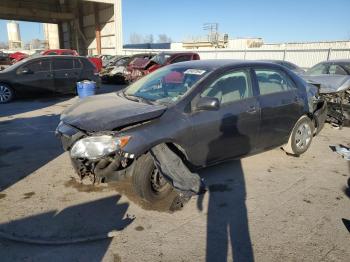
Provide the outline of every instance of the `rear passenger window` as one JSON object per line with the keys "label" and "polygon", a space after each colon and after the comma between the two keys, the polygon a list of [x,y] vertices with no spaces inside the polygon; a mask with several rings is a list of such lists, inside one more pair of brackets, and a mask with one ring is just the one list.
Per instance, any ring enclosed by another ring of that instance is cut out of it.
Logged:
{"label": "rear passenger window", "polygon": [[278,70],[268,69],[256,69],[255,71],[259,85],[260,95],[264,95],[268,94],[281,92],[291,90],[296,88],[295,84],[294,83],[290,78],[288,75],[283,72]]}
{"label": "rear passenger window", "polygon": [[62,70],[73,69],[73,59],[54,59],[53,66],[54,70]]}
{"label": "rear passenger window", "polygon": [[214,97],[218,98],[222,105],[224,104],[236,101],[253,96],[252,91],[252,87],[250,78],[250,74],[248,70],[239,70],[237,71],[230,72],[221,76],[216,80],[202,93],[201,97]]}

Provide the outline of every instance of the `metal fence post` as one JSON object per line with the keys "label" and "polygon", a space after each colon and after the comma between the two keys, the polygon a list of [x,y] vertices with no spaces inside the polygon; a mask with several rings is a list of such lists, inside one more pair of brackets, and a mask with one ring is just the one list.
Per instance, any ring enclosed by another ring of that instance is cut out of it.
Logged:
{"label": "metal fence post", "polygon": [[332,48],[329,48],[328,51],[327,57],[327,61],[330,59]]}
{"label": "metal fence post", "polygon": [[283,61],[285,61],[286,55],[286,49],[284,49],[283,57]]}

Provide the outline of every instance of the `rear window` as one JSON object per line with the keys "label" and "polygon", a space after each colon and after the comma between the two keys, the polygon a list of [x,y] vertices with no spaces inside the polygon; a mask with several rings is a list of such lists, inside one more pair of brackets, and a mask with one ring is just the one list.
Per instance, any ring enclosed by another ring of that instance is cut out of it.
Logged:
{"label": "rear window", "polygon": [[73,59],[54,59],[53,65],[53,69],[56,70],[66,70],[73,69]]}
{"label": "rear window", "polygon": [[263,95],[291,90],[296,88],[296,87],[293,81],[283,72],[278,70],[268,69],[256,69],[255,71],[257,78],[259,86],[260,94]]}

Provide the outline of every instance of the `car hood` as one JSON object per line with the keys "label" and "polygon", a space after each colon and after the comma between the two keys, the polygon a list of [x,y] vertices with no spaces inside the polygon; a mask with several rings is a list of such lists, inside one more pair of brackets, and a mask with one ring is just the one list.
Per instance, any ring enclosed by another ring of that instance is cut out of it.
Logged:
{"label": "car hood", "polygon": [[167,107],[163,105],[151,105],[139,102],[132,101],[125,98],[119,93],[112,93],[110,94],[93,96],[80,100],[62,113],[61,120],[65,123],[85,131],[92,132],[105,131],[109,131],[133,124],[142,122],[159,117],[164,113]]}
{"label": "car hood", "polygon": [[301,77],[306,81],[311,84],[313,84],[320,87],[320,93],[335,93],[340,92],[346,90],[350,88],[350,76],[336,75],[322,75],[316,76],[302,75]]}

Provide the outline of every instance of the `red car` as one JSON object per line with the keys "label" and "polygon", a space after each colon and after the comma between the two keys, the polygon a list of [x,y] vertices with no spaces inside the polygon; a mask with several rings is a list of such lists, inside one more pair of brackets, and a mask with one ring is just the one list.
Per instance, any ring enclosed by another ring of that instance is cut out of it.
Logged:
{"label": "red car", "polygon": [[79,56],[78,52],[76,50],[66,49],[48,49],[50,50],[46,50],[41,53],[43,55],[68,55]]}
{"label": "red car", "polygon": [[[68,49],[50,49],[40,53],[43,55],[66,55],[79,56],[78,52],[76,50]],[[88,58],[95,66],[99,73],[102,68],[102,59],[97,57],[88,57]]]}
{"label": "red car", "polygon": [[28,57],[29,57],[29,55],[21,52],[16,52],[11,54],[10,53],[9,57],[12,64],[16,63]]}
{"label": "red car", "polygon": [[194,52],[162,52],[150,59],[139,59],[132,64],[128,68],[129,73],[128,74],[128,82],[132,82],[137,80],[143,76],[148,74],[162,67],[167,65],[176,63],[181,62],[193,60],[200,60],[200,56]]}

